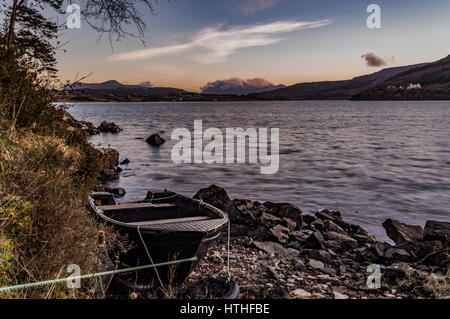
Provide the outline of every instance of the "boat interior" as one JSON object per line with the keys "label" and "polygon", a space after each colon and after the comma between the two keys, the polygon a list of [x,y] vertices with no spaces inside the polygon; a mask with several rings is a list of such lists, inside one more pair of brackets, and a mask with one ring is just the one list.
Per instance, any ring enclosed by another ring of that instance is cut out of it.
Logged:
{"label": "boat interior", "polygon": [[185,223],[200,222],[215,219],[222,219],[221,215],[213,210],[204,207],[194,200],[178,196],[165,201],[145,202],[147,201],[137,202],[117,203],[113,195],[108,193],[95,193],[92,197],[97,208],[102,211],[104,215],[114,220],[134,226],[147,226],[178,223]]}

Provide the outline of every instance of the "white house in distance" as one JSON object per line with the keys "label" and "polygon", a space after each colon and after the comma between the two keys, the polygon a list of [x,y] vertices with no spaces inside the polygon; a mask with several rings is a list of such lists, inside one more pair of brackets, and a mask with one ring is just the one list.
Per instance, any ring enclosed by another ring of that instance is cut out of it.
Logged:
{"label": "white house in distance", "polygon": [[408,87],[405,89],[410,90],[421,89],[422,87],[420,83],[415,84],[411,83],[410,83]]}

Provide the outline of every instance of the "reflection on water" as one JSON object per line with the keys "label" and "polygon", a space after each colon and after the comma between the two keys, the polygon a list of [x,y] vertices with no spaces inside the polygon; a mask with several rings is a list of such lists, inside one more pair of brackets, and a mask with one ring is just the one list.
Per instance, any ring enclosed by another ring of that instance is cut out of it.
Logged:
{"label": "reflection on water", "polygon": [[[193,196],[199,189],[214,183],[226,189],[232,198],[245,198],[263,201],[285,201],[295,204],[307,213],[326,207],[340,210],[348,221],[361,225],[380,238],[386,239],[381,223],[388,217],[395,218],[407,223],[423,225],[427,219],[450,220],[450,102],[360,102],[338,101],[295,101],[289,102],[254,102],[156,103],[82,103],[71,106],[69,110],[78,119],[88,120],[97,125],[104,120],[116,122],[124,131],[118,134],[104,134],[92,137],[91,142],[96,146],[117,148],[123,158],[130,159],[130,164],[123,166],[124,170],[119,181],[114,184],[127,189],[126,200],[142,199],[148,189],[165,188]],[[170,136],[174,128],[187,127],[192,133],[194,120],[203,120],[203,128],[216,127],[224,131],[229,127],[255,127],[280,128],[280,169],[276,175],[260,175],[260,165],[236,164],[189,164],[175,165],[171,159],[171,150],[176,141],[171,141]],[[168,141],[159,149],[150,146],[144,141],[148,136],[158,132]]]}

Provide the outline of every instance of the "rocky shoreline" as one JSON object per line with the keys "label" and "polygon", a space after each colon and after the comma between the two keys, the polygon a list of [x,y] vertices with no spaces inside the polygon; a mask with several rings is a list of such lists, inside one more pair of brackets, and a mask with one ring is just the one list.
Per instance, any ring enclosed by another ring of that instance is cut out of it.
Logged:
{"label": "rocky shoreline", "polygon": [[[379,241],[359,226],[350,224],[344,221],[339,212],[326,209],[316,212],[315,216],[304,215],[300,209],[288,203],[262,203],[245,200],[231,200],[223,189],[214,185],[199,191],[195,197],[229,212],[231,221],[231,250],[230,261],[232,278],[240,284],[242,298],[288,298],[315,299],[330,298],[337,299],[360,298],[450,298],[450,273],[449,269],[450,255],[450,223],[446,222],[429,221],[425,227],[406,225],[394,220],[388,220],[384,223],[388,236],[395,241],[395,245]],[[196,276],[207,276],[224,269],[226,257],[226,240],[224,236],[209,253],[189,279],[191,283],[195,282]],[[375,279],[371,283],[370,271],[374,265],[379,265],[381,286],[377,289]]]}
{"label": "rocky shoreline", "polygon": [[[340,212],[324,209],[316,212],[314,216],[303,214],[301,209],[288,203],[259,202],[241,199],[231,200],[224,189],[214,185],[199,191],[194,197],[214,206],[228,213],[231,223],[230,267],[231,277],[240,287],[240,298],[256,299],[267,298],[326,299],[411,298],[450,298],[450,222],[428,221],[425,227],[407,225],[388,218],[383,224],[387,234],[393,241],[394,245],[380,241],[361,227],[344,222]],[[178,296],[185,298],[201,298],[209,295],[205,286],[204,293],[199,287],[192,296],[184,293],[204,280],[219,274],[219,278],[226,279],[227,237],[224,233],[178,291]],[[95,191],[106,191],[121,196],[125,195],[125,189],[109,187],[108,182],[117,179],[121,171],[120,164],[125,165],[130,162],[126,159],[120,161],[118,152],[110,148],[97,149],[101,158],[102,170]],[[115,124],[104,122],[103,128],[109,127],[116,132],[121,131]],[[88,136],[93,132],[93,125],[82,122]]]}

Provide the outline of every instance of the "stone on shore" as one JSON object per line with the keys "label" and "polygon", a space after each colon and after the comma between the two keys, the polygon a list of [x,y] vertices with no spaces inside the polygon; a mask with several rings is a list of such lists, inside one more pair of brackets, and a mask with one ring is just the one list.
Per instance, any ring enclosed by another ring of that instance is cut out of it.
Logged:
{"label": "stone on shore", "polygon": [[335,241],[346,246],[350,248],[355,248],[359,245],[358,244],[357,240],[354,239],[347,235],[331,231],[330,231],[325,234],[326,238],[330,240]]}
{"label": "stone on shore", "polygon": [[147,138],[146,142],[151,145],[155,147],[159,147],[163,144],[165,143],[165,139],[163,138],[158,134],[154,134]]}
{"label": "stone on shore", "polygon": [[100,159],[101,167],[104,169],[112,169],[119,164],[119,153],[117,150],[110,148],[99,148],[97,149],[100,154]]}
{"label": "stone on shore", "polygon": [[421,226],[413,225],[409,225],[405,224],[393,219],[388,219],[382,224],[386,231],[387,236],[395,242],[395,244],[400,245],[408,242],[421,241],[424,237],[424,230]]}
{"label": "stone on shore", "polygon": [[240,211],[234,206],[226,191],[222,188],[215,185],[212,185],[207,188],[202,189],[198,191],[194,198],[195,199],[202,200],[206,203],[218,208],[228,214],[230,220],[233,220],[240,215]]}
{"label": "stone on shore", "polygon": [[263,251],[271,255],[273,254],[277,255],[288,256],[294,257],[299,255],[299,251],[296,250],[291,248],[290,249],[286,248],[280,244],[273,242],[268,241],[264,242],[260,242],[256,241],[252,243],[255,245],[254,246]]}
{"label": "stone on shore", "polygon": [[287,203],[279,203],[265,202],[263,205],[269,209],[270,213],[280,218],[288,218],[296,222],[296,226],[299,227],[301,226],[303,222],[302,215],[302,211],[297,207],[291,204]]}
{"label": "stone on shore", "polygon": [[312,294],[303,289],[299,288],[300,289],[293,290],[291,294],[293,298],[298,299],[310,299],[312,295]]}
{"label": "stone on shore", "polygon": [[436,221],[427,221],[424,232],[424,239],[427,240],[438,240],[444,242],[450,242],[450,222]]}

